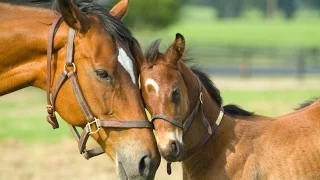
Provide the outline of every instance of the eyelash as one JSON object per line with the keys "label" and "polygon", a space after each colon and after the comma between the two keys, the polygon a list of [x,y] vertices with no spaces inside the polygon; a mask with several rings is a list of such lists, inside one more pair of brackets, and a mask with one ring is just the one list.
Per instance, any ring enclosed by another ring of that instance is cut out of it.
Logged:
{"label": "eyelash", "polygon": [[180,89],[178,86],[177,89],[176,87],[172,93],[172,99],[174,103],[178,103],[180,96],[179,97],[180,93]]}
{"label": "eyelash", "polygon": [[111,79],[111,77],[106,70],[99,69],[95,71],[96,74],[99,78],[110,81]]}

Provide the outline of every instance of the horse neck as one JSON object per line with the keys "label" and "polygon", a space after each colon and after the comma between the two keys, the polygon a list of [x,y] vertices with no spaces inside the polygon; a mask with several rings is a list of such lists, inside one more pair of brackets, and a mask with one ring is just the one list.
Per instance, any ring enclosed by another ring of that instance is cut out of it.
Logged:
{"label": "horse neck", "polygon": [[[0,20],[3,22],[1,26],[0,41],[0,81],[2,82],[2,86],[0,86],[0,95],[2,95],[21,89],[28,86],[34,86],[45,90],[46,78],[46,58],[48,35],[50,27],[56,15],[52,10],[28,7],[18,6],[0,3]],[[66,25],[62,24],[55,38],[53,52],[55,52],[62,48],[66,42],[67,30],[68,29]]]}
{"label": "horse neck", "polygon": [[[191,148],[201,141],[202,138],[208,130],[204,126],[202,119],[203,118],[202,113],[207,119],[211,125],[215,123],[220,111],[220,107],[218,105],[211,97],[203,84],[202,83],[203,103],[204,103],[199,109],[197,114],[193,120],[190,127],[187,132],[184,136],[184,140],[185,148],[187,149]],[[184,64],[182,66],[183,73],[182,74],[187,81],[185,81],[188,90],[189,106],[188,111],[185,118],[187,118],[195,108],[200,95],[198,82],[197,80],[197,76],[193,73],[191,69]]]}
{"label": "horse neck", "polygon": [[[233,139],[232,134],[229,134],[229,129],[234,128],[234,119],[225,114],[221,123],[218,128],[219,132],[215,132],[209,140],[195,152],[189,157],[182,161],[182,164],[184,172],[189,178],[193,179],[192,175],[196,174],[195,179],[199,179],[203,173],[208,172],[208,170],[214,163],[218,163],[217,158],[225,148],[225,146],[229,141]],[[188,131],[183,137],[185,148],[186,150],[195,146],[201,141],[203,137],[208,131],[205,127],[202,121],[202,111],[200,108],[197,115],[194,119]],[[203,100],[203,114],[207,119],[212,126],[217,119],[220,112],[220,107],[215,100],[211,97],[206,88],[202,84]],[[189,113],[193,110],[199,97],[197,77],[191,70],[191,69],[185,66],[182,66],[184,71],[183,76],[189,80],[185,82],[189,92],[189,98],[190,102]],[[219,141],[215,141],[218,137]]]}

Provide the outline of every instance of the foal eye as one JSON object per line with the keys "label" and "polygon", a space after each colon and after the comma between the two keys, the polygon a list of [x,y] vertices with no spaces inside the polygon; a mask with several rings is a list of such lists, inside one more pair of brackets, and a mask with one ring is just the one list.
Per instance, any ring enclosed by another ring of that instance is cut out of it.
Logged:
{"label": "foal eye", "polygon": [[106,70],[103,70],[99,69],[95,71],[96,74],[99,78],[107,80],[111,80],[111,78]]}
{"label": "foal eye", "polygon": [[172,98],[173,102],[177,103],[179,101],[180,93],[180,89],[178,86],[177,89],[176,87],[172,93]]}

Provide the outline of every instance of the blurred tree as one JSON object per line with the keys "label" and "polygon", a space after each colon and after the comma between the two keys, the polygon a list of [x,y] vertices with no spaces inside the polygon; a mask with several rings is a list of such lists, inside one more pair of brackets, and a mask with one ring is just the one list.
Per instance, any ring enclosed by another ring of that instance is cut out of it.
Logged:
{"label": "blurred tree", "polygon": [[276,13],[278,10],[278,0],[267,0],[266,5],[266,15],[267,19],[271,20],[275,18],[276,14]]}
{"label": "blurred tree", "polygon": [[241,12],[243,8],[241,7],[244,5],[243,1],[246,1],[244,0],[212,0],[213,7],[215,8],[217,12],[218,18],[234,18],[239,17]]}
{"label": "blurred tree", "polygon": [[[128,12],[124,19],[125,24],[132,28],[140,29],[145,28],[153,28],[151,29],[160,28],[164,28],[174,23],[178,20],[180,12],[181,4],[181,0],[144,0],[130,0],[129,3],[129,7]],[[111,0],[113,5],[119,0]]]}
{"label": "blurred tree", "polygon": [[[276,12],[280,10],[284,12],[286,18],[288,19],[293,18],[295,13],[299,7],[301,3],[300,2],[299,4],[300,0],[261,0],[259,1],[251,1],[253,7],[257,8],[265,14],[266,18],[271,19],[275,17],[276,13]],[[318,0],[314,0],[316,1]]]}
{"label": "blurred tree", "polygon": [[278,0],[278,5],[279,9],[281,9],[284,13],[286,18],[289,19],[293,18],[294,15],[298,8],[298,1],[296,0]]}
{"label": "blurred tree", "polygon": [[303,0],[303,1],[308,7],[312,7],[311,8],[320,10],[320,0]]}
{"label": "blurred tree", "polygon": [[186,4],[199,5],[205,6],[209,5],[213,5],[211,4],[215,1],[213,0],[181,0],[183,4],[184,4],[188,3]]}
{"label": "blurred tree", "polygon": [[[286,18],[290,19],[291,18],[292,18],[297,10],[301,3],[298,3],[303,0],[200,0],[207,3],[211,1],[213,6],[216,10],[218,15],[218,18],[236,18],[240,16],[245,10],[252,8],[256,8],[264,13],[267,18],[271,19],[275,17],[278,10],[282,10],[284,13]],[[318,4],[320,9],[320,0],[307,0],[305,1],[309,1],[311,2],[309,3]],[[196,0],[184,0],[184,2],[191,2]]]}

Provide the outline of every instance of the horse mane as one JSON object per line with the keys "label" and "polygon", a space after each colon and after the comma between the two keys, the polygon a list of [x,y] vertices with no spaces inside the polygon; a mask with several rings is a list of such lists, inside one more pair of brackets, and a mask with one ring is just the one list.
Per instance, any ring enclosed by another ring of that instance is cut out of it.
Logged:
{"label": "horse mane", "polygon": [[196,75],[205,87],[212,98],[217,102],[218,106],[221,106],[223,102],[222,98],[220,94],[220,90],[216,88],[215,84],[212,81],[207,74],[200,70],[200,68],[196,66],[192,66],[191,69],[194,74],[196,74]]}
{"label": "horse mane", "polygon": [[[197,76],[207,90],[210,96],[216,101],[219,106],[222,106],[223,100],[220,94],[220,92],[219,90],[212,81],[207,74],[200,70],[200,68],[196,66],[192,66],[191,69]],[[251,116],[255,114],[252,112],[247,111],[243,109],[237,105],[231,104],[223,106],[224,108],[225,113],[230,115],[249,116]]]}
{"label": "horse mane", "polygon": [[309,106],[319,99],[320,99],[320,97],[315,97],[311,98],[311,99],[304,102],[299,105],[299,107],[294,109],[295,110],[299,110]]}
{"label": "horse mane", "polygon": [[159,52],[159,48],[161,41],[161,39],[156,39],[158,40],[153,41],[149,47],[147,49],[145,53],[145,56],[147,61],[149,65],[149,66],[153,66],[155,63],[155,62],[157,59]]}
{"label": "horse mane", "polygon": [[[132,36],[132,32],[123,24],[123,22],[115,18],[111,15],[110,15],[108,10],[101,6],[96,3],[96,0],[72,0],[73,3],[86,14],[93,14],[97,15],[104,27],[106,31],[112,35],[117,41],[123,45],[129,45],[130,49],[132,48],[134,44],[138,43],[138,41]],[[4,0],[1,2],[17,5],[23,6],[27,6],[40,8],[51,9],[60,12],[57,4],[58,4],[57,0]]]}
{"label": "horse mane", "polygon": [[55,1],[51,0],[3,0],[0,2],[4,3],[8,3],[14,5],[26,6],[42,8],[49,9],[54,9],[56,4],[55,5]]}

